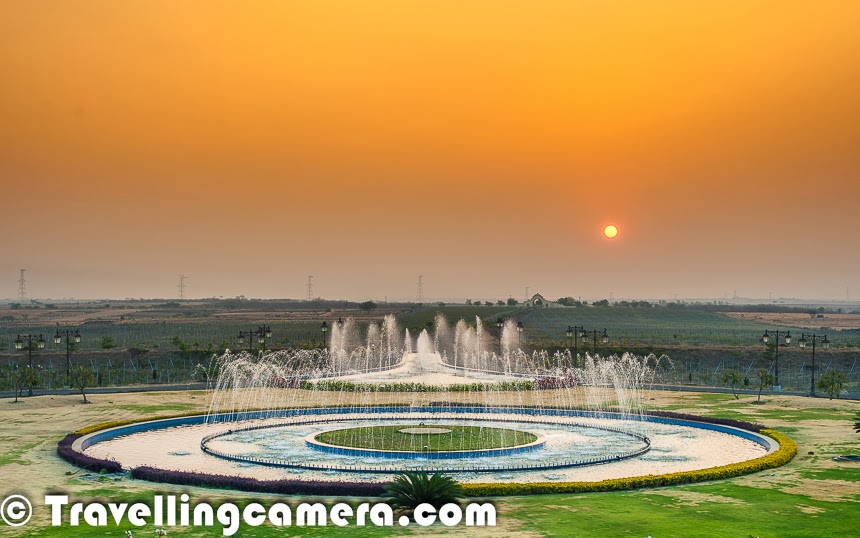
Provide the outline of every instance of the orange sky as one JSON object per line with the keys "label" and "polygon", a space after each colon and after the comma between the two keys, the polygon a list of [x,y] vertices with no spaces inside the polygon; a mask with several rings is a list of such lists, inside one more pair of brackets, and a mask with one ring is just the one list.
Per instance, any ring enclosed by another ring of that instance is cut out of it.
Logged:
{"label": "orange sky", "polygon": [[[174,297],[179,272],[188,274],[189,296],[303,297],[306,275],[315,274],[318,294],[329,298],[414,297],[417,274],[424,274],[427,297],[521,297],[526,285],[549,296],[622,297],[782,296],[844,298],[848,286],[860,297],[860,252],[858,245],[860,186],[860,1],[725,1],[335,2],[73,1],[6,0],[0,6],[0,173],[4,202],[0,224],[7,241],[0,257],[0,296],[15,297],[18,268],[27,268],[35,297]],[[617,223],[622,233],[610,243],[599,235],[606,222]]]}

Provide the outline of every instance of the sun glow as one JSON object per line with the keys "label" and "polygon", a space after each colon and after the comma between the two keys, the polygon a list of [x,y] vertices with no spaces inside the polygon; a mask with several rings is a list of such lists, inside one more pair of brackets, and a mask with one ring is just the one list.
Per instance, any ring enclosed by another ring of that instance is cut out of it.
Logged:
{"label": "sun glow", "polygon": [[612,225],[609,225],[604,228],[603,232],[606,237],[611,239],[612,238],[616,237],[617,233],[618,235],[618,230],[616,226]]}

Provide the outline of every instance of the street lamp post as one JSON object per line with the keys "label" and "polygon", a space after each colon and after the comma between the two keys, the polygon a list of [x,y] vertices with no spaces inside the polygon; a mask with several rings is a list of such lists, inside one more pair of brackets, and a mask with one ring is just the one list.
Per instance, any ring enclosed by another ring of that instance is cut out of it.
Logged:
{"label": "street lamp post", "polygon": [[[37,337],[36,344],[38,349],[44,349],[46,344],[45,340],[41,334],[37,336],[29,334],[25,335],[18,334],[16,340],[14,341],[15,349],[20,351],[24,346],[24,338],[28,342],[27,346],[29,362],[29,367],[32,372],[33,366],[33,339]],[[33,396],[32,383],[28,388],[28,396]]]}
{"label": "street lamp post", "polygon": [[267,325],[260,325],[256,330],[242,331],[240,330],[236,341],[241,345],[245,343],[245,338],[247,338],[249,342],[249,352],[253,352],[254,341],[255,336],[258,344],[264,345],[267,339],[271,339],[273,334],[269,326]]}
{"label": "street lamp post", "polygon": [[597,340],[599,336],[602,344],[605,345],[609,343],[609,337],[607,333],[606,327],[601,334],[597,329],[589,331],[583,329],[581,333],[582,339],[584,340],[591,334],[593,341],[593,346],[592,350],[593,354],[597,354],[596,353]]}
{"label": "street lamp post", "polygon": [[521,342],[522,334],[524,330],[524,325],[522,321],[519,321],[516,328],[518,333],[518,346]]}
{"label": "street lamp post", "polygon": [[328,325],[326,321],[323,321],[321,324],[322,341],[323,345],[323,349],[325,348],[326,344],[326,334],[328,330]]}
{"label": "street lamp post", "polygon": [[500,355],[504,354],[502,337],[504,324],[505,322],[504,318],[498,317],[495,324],[499,332],[499,345]]}
{"label": "street lamp post", "polygon": [[[784,335],[784,345],[791,345],[792,338],[789,331],[784,332],[777,330],[772,333],[773,335],[775,351],[774,366],[774,384],[772,388],[775,392],[781,391],[781,386],[779,380],[779,375],[778,356],[779,348],[781,345],[779,339],[780,334]],[[767,344],[770,342],[771,334],[767,329],[761,339],[763,343]]]}
{"label": "street lamp post", "polygon": [[66,386],[70,388],[70,377],[71,367],[70,354],[72,346],[81,342],[82,338],[78,330],[64,329],[63,330],[57,329],[57,330],[54,336],[54,343],[59,346],[62,342],[64,336],[65,337],[66,345],[67,372],[66,381]]}
{"label": "street lamp post", "polygon": [[571,339],[573,344],[574,352],[574,359],[578,354],[578,346],[577,342],[578,338],[586,334],[586,331],[584,327],[574,325],[576,326],[568,326],[566,333],[567,338]]}
{"label": "street lamp post", "polygon": [[830,345],[830,341],[828,339],[826,334],[822,336],[815,334],[808,335],[803,333],[798,341],[799,348],[806,348],[807,342],[811,340],[812,346],[812,364],[811,371],[810,396],[814,397],[816,396],[815,391],[816,380],[815,373],[816,369],[815,360],[816,340],[820,340],[823,349],[829,349]]}

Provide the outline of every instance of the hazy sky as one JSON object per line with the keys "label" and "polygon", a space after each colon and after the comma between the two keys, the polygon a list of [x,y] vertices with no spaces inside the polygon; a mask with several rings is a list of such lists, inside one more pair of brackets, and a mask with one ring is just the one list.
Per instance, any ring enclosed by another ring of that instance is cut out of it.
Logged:
{"label": "hazy sky", "polygon": [[[0,297],[15,297],[18,268],[28,268],[32,297],[175,297],[179,273],[188,274],[188,296],[304,297],[306,275],[315,274],[316,296],[350,298],[415,297],[417,275],[424,274],[426,297],[522,297],[526,285],[549,296],[620,297],[784,296],[834,298],[860,298],[860,1],[469,1],[86,1],[4,0],[0,5],[0,173],[2,183]],[[611,242],[600,235],[606,223],[616,223],[621,234]]]}

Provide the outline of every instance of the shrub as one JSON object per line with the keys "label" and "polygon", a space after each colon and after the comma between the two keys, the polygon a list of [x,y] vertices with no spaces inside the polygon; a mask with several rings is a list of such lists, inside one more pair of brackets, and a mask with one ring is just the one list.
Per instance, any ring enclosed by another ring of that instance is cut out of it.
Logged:
{"label": "shrub", "polygon": [[68,435],[58,443],[57,452],[58,456],[64,460],[74,465],[93,472],[107,473],[122,472],[121,465],[114,460],[107,460],[93,457],[83,453],[73,450],[72,444],[83,435],[74,433]]}
{"label": "shrub", "polygon": [[780,448],[775,452],[753,460],[728,465],[693,471],[605,480],[597,482],[506,483],[488,484],[463,484],[463,493],[467,496],[490,496],[571,493],[600,492],[625,490],[686,484],[697,482],[730,478],[781,466],[791,461],[797,451],[797,446],[788,436],[772,430],[761,430],[762,433],[771,437],[779,442]]}
{"label": "shrub", "polygon": [[456,502],[458,496],[462,494],[462,487],[450,477],[439,473],[430,475],[426,472],[408,472],[401,475],[396,476],[393,482],[384,487],[385,492],[382,496],[387,498],[393,506],[412,509],[423,503],[429,503],[437,509],[448,503]]}
{"label": "shrub", "polygon": [[200,487],[206,487],[277,494],[297,494],[335,496],[359,496],[363,497],[380,496],[384,492],[383,484],[375,483],[324,481],[307,481],[286,479],[276,480],[262,480],[246,477],[219,475],[158,469],[146,466],[142,466],[132,469],[131,474],[133,478],[154,482]]}

